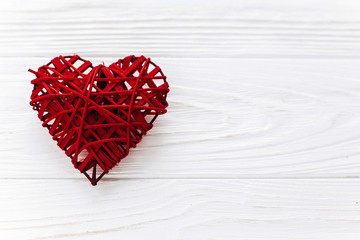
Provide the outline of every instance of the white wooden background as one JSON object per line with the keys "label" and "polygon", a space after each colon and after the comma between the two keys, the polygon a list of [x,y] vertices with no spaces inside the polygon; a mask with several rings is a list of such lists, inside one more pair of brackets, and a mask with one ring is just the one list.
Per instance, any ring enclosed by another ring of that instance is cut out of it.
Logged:
{"label": "white wooden background", "polygon": [[[359,240],[360,234],[360,1],[303,0],[299,1],[274,0],[164,1],[121,1],[117,0],[83,1],[30,1],[2,0],[0,6],[0,239],[114,239],[224,240],[260,239],[289,240],[328,239]],[[28,103],[32,87],[29,81],[34,78],[27,70],[44,64],[57,55],[78,53],[95,64],[103,62],[108,64],[122,57],[132,54],[148,56],[163,68],[171,86],[168,113],[158,118],[153,128],[135,150],[94,187],[71,165],[70,161],[51,139]]]}

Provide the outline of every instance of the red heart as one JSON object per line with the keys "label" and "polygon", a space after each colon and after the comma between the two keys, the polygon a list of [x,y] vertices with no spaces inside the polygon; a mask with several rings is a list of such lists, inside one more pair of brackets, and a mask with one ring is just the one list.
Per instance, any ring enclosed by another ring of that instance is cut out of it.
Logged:
{"label": "red heart", "polygon": [[[54,58],[49,64],[42,66],[36,71],[29,69],[37,77],[30,82],[34,85],[30,103],[37,112],[39,118],[62,150],[70,157],[74,167],[80,170],[90,181],[94,185],[129,153],[129,148],[135,148],[142,138],[152,127],[157,115],[166,113],[167,104],[166,99],[169,88],[166,78],[159,67],[152,62],[150,58],[129,56],[119,60],[108,67],[103,65],[93,67],[91,62],[74,55],[65,57],[61,56]],[[99,165],[103,172],[97,176],[96,166]],[[88,171],[93,172],[89,176]]]}

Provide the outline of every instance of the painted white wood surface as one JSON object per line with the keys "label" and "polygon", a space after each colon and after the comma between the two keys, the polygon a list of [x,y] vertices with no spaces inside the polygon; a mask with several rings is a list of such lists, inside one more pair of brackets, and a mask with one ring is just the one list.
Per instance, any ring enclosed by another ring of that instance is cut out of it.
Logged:
{"label": "painted white wood surface", "polygon": [[111,239],[135,239],[139,240],[152,239],[277,239],[282,240],[329,239],[356,240],[360,233],[359,223],[360,219],[359,190],[360,182],[356,180],[258,180],[184,180],[175,179],[166,181],[157,179],[151,180],[127,180],[105,181],[96,188],[84,181],[69,180],[54,181],[32,180],[1,180],[0,191],[7,193],[0,198],[1,209],[0,222],[0,230],[5,239]]}
{"label": "painted white wood surface", "polygon": [[[346,60],[268,59],[264,60],[254,59],[183,59],[156,58],[156,62],[163,67],[171,85],[168,113],[158,118],[154,127],[143,140],[106,178],[237,178],[320,177],[360,177],[359,147],[360,143],[360,85],[359,70],[360,60]],[[51,138],[28,103],[32,87],[28,80],[34,77],[24,69],[29,66],[39,66],[47,62],[47,58],[11,58],[5,61],[0,61],[0,65],[9,64],[11,68],[3,71],[3,79],[12,79],[0,90],[4,100],[12,99],[0,107],[10,113],[1,115],[5,136],[0,141],[4,148],[1,152],[3,159],[3,178],[84,178],[72,165],[69,159]],[[106,58],[104,62],[109,63],[116,60]],[[93,61],[100,62],[97,57]]]}
{"label": "painted white wood surface", "polygon": [[334,1],[322,0],[307,0],[297,1],[275,0],[268,1],[262,0],[222,0],[212,1],[198,0],[168,1],[164,0],[140,1],[125,1],[105,0],[101,1],[73,0],[54,1],[40,0],[27,1],[21,0],[0,1],[1,56],[21,57],[52,57],[56,54],[77,53],[83,56],[116,57],[127,54],[145,54],[152,57],[190,57],[203,58],[207,57],[276,58],[284,57],[291,58],[300,58],[358,57],[360,53],[359,33],[360,25],[359,4],[357,0]]}
{"label": "painted white wood surface", "polygon": [[[261,1],[131,1],[14,1],[0,1],[0,131],[0,158],[1,164],[0,187],[0,239],[277,239],[359,239],[360,165],[360,130],[358,126],[360,119],[360,3],[356,1]],[[129,54],[145,54],[162,67],[170,83],[169,112],[156,120],[155,126],[137,147],[94,188],[75,168],[52,140],[28,104],[31,90],[30,80],[34,77],[26,70],[45,64],[55,55],[77,53],[95,63],[110,63]]]}

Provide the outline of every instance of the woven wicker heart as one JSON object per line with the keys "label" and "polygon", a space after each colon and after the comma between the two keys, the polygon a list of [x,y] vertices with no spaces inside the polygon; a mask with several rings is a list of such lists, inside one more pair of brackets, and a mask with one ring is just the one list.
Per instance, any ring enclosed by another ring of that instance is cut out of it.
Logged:
{"label": "woven wicker heart", "polygon": [[129,148],[135,148],[142,138],[152,127],[154,121],[158,115],[166,113],[167,104],[166,99],[169,88],[166,78],[159,67],[143,56],[139,57],[129,56],[109,66],[100,65],[93,67],[91,63],[76,55],[64,57],[62,56],[54,58],[49,64],[40,67],[38,71],[28,70],[36,75],[35,79],[30,82],[34,85],[30,103],[37,112],[39,118],[62,150],[70,157],[74,167],[80,170],[90,181],[94,185],[129,153]]}

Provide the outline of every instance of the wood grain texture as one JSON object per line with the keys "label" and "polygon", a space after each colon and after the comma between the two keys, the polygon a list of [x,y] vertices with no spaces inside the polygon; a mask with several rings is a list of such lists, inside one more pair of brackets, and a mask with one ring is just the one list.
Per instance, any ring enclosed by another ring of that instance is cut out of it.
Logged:
{"label": "wood grain texture", "polygon": [[[157,0],[150,1],[80,0],[49,1],[41,0],[0,1],[0,161],[1,165],[0,186],[0,239],[22,240],[27,239],[163,239],[178,240],[189,239],[333,240],[358,240],[360,236],[359,223],[360,131],[358,125],[360,118],[360,14],[360,3],[354,0],[341,1],[307,0],[300,1],[270,0],[173,1]],[[169,113],[156,119],[155,126],[137,147],[94,188],[85,178],[71,165],[70,161],[51,139],[28,104],[31,90],[30,81],[33,77],[26,70],[45,64],[56,55],[79,54],[97,64],[103,61],[107,64],[127,55],[146,55],[162,67],[170,82]]]}
{"label": "wood grain texture", "polygon": [[78,1],[69,0],[48,2],[44,0],[24,1],[15,0],[0,2],[0,41],[1,49],[0,56],[22,57],[27,56],[53,56],[57,54],[76,53],[86,56],[114,56],[134,54],[144,54],[154,57],[203,57],[280,58],[355,58],[360,56],[360,14],[360,7],[357,1],[337,1],[309,0],[296,2],[280,0],[265,1],[261,0],[251,1],[228,0],[216,1],[197,1],[187,0],[176,2],[159,0],[147,1],[128,1],[124,2],[111,0],[95,1],[82,0]]}
{"label": "wood grain texture", "polygon": [[[186,59],[153,58],[163,69],[170,83],[169,106],[167,114],[159,117],[154,127],[143,140],[107,177],[116,178],[275,178],[284,177],[307,178],[322,177],[359,177],[360,169],[359,155],[360,131],[358,124],[360,120],[360,84],[357,60],[262,60],[218,59]],[[30,80],[33,76],[25,71],[27,66],[35,68],[50,60],[46,58],[25,58],[21,59],[0,60],[0,65],[7,64],[12,67],[2,72],[3,79],[12,79],[0,90],[3,100],[8,102],[1,107],[1,119],[4,137],[0,139],[2,149],[0,153],[3,160],[2,178],[84,178],[72,166],[68,157],[60,150],[37,118],[36,114],[28,104],[31,90]],[[116,60],[105,58],[107,64]],[[101,62],[97,57],[92,61]]]}
{"label": "wood grain texture", "polygon": [[290,237],[295,240],[316,239],[333,239],[356,240],[360,233],[358,226],[360,221],[359,208],[360,192],[352,190],[360,188],[360,180],[190,180],[132,180],[104,181],[101,186],[95,188],[89,185],[86,179],[81,180],[60,180],[56,181],[34,180],[0,180],[0,191],[7,194],[0,197],[0,233],[8,239],[38,240],[43,239],[110,239],[170,239],[227,239],[231,240],[254,239],[286,240]]}

